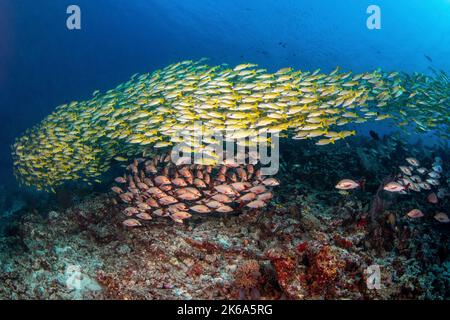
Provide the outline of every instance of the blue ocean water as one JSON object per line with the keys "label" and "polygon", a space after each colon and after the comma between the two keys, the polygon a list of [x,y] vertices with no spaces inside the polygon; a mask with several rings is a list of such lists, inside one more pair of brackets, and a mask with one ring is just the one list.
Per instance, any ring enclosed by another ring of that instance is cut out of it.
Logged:
{"label": "blue ocean water", "polygon": [[[131,0],[86,0],[66,1],[0,0],[0,6],[0,143],[0,177],[5,184],[14,183],[11,174],[10,146],[15,138],[50,113],[56,106],[65,102],[89,98],[95,89],[106,90],[128,79],[131,74],[148,72],[180,60],[209,57],[211,64],[253,62],[272,70],[287,66],[310,70],[319,68],[327,72],[340,65],[344,70],[367,71],[380,67],[387,70],[430,73],[428,67],[450,71],[450,0],[397,0],[348,0],[337,5],[333,0],[310,1],[302,0],[271,1],[267,0],[218,0],[214,1],[196,0]],[[66,26],[66,8],[74,3],[81,8],[82,30],[68,30]],[[382,30],[369,30],[366,26],[367,6],[377,4],[382,10]]]}

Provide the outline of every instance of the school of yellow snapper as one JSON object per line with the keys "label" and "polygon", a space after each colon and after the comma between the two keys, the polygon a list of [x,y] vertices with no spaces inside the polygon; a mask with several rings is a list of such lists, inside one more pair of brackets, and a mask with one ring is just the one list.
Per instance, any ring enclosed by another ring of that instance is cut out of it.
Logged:
{"label": "school of yellow snapper", "polygon": [[[346,124],[392,119],[398,125],[425,132],[432,130],[439,136],[449,139],[450,81],[443,72],[432,77],[417,73],[410,75],[395,72],[387,73],[380,70],[358,74],[340,72],[339,68],[328,74],[317,71],[307,72],[285,68],[271,74],[253,64],[242,64],[232,68],[225,65],[210,67],[202,61],[184,61],[170,65],[164,69],[141,75],[134,75],[130,80],[103,94],[95,91],[91,100],[70,103],[59,106],[51,115],[17,139],[12,147],[15,175],[24,184],[51,191],[66,181],[82,179],[88,183],[95,181],[117,161],[122,162],[141,154],[147,155],[181,142],[180,133],[192,138],[187,140],[188,148],[205,157],[200,164],[215,166],[218,162],[218,155],[208,146],[217,142],[213,135],[220,132],[228,139],[247,139],[245,144],[249,145],[260,132],[278,133],[298,139],[317,139],[317,145],[325,145],[355,135],[356,131],[344,130]],[[194,124],[200,120],[203,140],[198,141],[195,136],[197,129]]]}
{"label": "school of yellow snapper", "polygon": [[244,207],[251,209],[261,209],[272,199],[273,195],[271,188],[278,186],[279,182],[274,177],[264,177],[260,169],[252,164],[240,165],[236,162],[222,165],[213,168],[213,166],[192,164],[177,165],[171,161],[170,154],[151,158],[137,158],[127,168],[127,173],[115,179],[117,185],[112,187],[112,191],[117,194],[119,202],[126,205],[122,213],[128,218],[123,221],[124,226],[129,227],[141,226],[143,221],[152,220],[154,216],[168,217],[177,223],[181,223],[195,214],[201,214],[205,215],[214,213],[228,214]]}

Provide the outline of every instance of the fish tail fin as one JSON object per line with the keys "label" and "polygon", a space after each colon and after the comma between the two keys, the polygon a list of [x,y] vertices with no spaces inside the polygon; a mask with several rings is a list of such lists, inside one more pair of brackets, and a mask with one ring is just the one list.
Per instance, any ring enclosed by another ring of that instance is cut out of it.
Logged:
{"label": "fish tail fin", "polygon": [[366,179],[364,178],[362,179],[358,182],[360,187],[363,192],[365,192],[365,189]]}

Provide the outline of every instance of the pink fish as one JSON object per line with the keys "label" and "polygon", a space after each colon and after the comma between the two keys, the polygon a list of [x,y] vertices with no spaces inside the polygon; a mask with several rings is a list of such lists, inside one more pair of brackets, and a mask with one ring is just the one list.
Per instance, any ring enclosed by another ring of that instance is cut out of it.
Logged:
{"label": "pink fish", "polygon": [[192,215],[187,212],[181,211],[180,211],[173,213],[171,216],[171,218],[176,219],[180,219],[182,220],[190,218]]}
{"label": "pink fish", "polygon": [[218,207],[215,211],[219,213],[228,213],[233,211],[233,207],[232,209],[231,207],[227,205],[223,205],[223,206]]}
{"label": "pink fish", "polygon": [[116,179],[115,177],[115,182],[122,184],[125,184],[127,182],[126,178],[122,177],[117,177]]}
{"label": "pink fish", "polygon": [[221,193],[217,194],[211,197],[211,199],[218,201],[222,203],[231,203],[232,201],[232,199],[231,199],[227,196],[223,194],[219,194]]}
{"label": "pink fish", "polygon": [[253,187],[247,191],[257,194],[255,195],[258,195],[264,193],[267,191],[266,187],[263,185],[260,185]]}
{"label": "pink fish", "polygon": [[141,191],[145,191],[149,189],[149,185],[148,187],[145,183],[139,182],[138,184],[137,182],[137,186]]}
{"label": "pink fish", "polygon": [[225,175],[227,171],[227,167],[225,166],[221,166],[219,169],[219,173],[223,175]]}
{"label": "pink fish", "polygon": [[212,201],[208,201],[206,204],[209,208],[216,209],[224,205],[223,204],[223,203],[213,200]]}
{"label": "pink fish", "polygon": [[154,183],[159,186],[160,185],[164,185],[171,184],[170,180],[165,176],[158,176],[154,178]]}
{"label": "pink fish", "polygon": [[190,208],[190,209],[195,212],[200,213],[210,213],[211,211],[207,206],[203,205],[197,205]]}
{"label": "pink fish", "polygon": [[199,170],[197,171],[196,172],[196,178],[202,180],[203,180],[203,172]]}
{"label": "pink fish", "polygon": [[123,225],[126,227],[135,227],[143,225],[137,220],[135,219],[128,219],[124,221],[123,220]]}
{"label": "pink fish", "polygon": [[442,212],[438,213],[433,217],[439,222],[442,223],[449,223],[450,221],[450,220],[447,214]]}
{"label": "pink fish", "polygon": [[386,185],[385,185],[383,189],[386,191],[391,192],[397,193],[398,192],[402,192],[406,190],[407,190],[407,186],[403,186],[400,184],[396,182],[391,182]]}
{"label": "pink fish", "polygon": [[161,184],[160,189],[165,192],[171,191],[173,187],[171,186],[173,185],[162,185]]}
{"label": "pink fish", "polygon": [[188,167],[183,167],[183,168],[179,170],[179,173],[185,178],[193,178],[192,172],[190,171]]}
{"label": "pink fish", "polygon": [[201,192],[195,188],[191,187],[187,187],[183,189],[186,190],[186,191],[194,194],[195,195],[199,196],[199,197],[201,196]]}
{"label": "pink fish", "polygon": [[237,168],[236,171],[241,181],[247,181],[248,178],[247,173],[243,168]]}
{"label": "pink fish", "polygon": [[128,190],[128,192],[129,190],[132,194],[137,195],[141,192],[140,191],[138,188],[133,188],[129,187]]}
{"label": "pink fish", "polygon": [[232,183],[231,185],[237,192],[241,192],[245,190],[246,188],[246,184],[242,182],[234,182],[236,183]]}
{"label": "pink fish", "polygon": [[228,172],[230,173],[227,173],[227,177],[231,180],[230,181],[234,183],[237,182],[237,176],[234,172],[232,173]]}
{"label": "pink fish", "polygon": [[424,216],[423,212],[417,209],[415,209],[411,210],[411,211],[407,213],[407,216],[414,219],[423,217]]}
{"label": "pink fish", "polygon": [[156,200],[150,197],[151,198],[149,198],[145,201],[147,205],[148,204],[150,207],[155,208],[159,208],[160,206]]}
{"label": "pink fish", "polygon": [[111,189],[114,193],[119,194],[119,195],[123,193],[123,190],[120,188],[115,186],[111,188]]}
{"label": "pink fish", "polygon": [[265,207],[265,205],[266,205],[264,201],[258,200],[254,200],[256,201],[253,201],[247,204],[246,206],[253,209],[259,209]]}
{"label": "pink fish", "polygon": [[128,208],[124,209],[124,214],[127,216],[131,216],[136,214],[140,212],[139,211],[137,208],[133,207],[126,207]]}
{"label": "pink fish", "polygon": [[220,193],[227,195],[236,195],[236,191],[229,185],[222,184],[222,185],[215,186],[214,189]]}
{"label": "pink fish", "polygon": [[146,221],[151,220],[152,220],[152,218],[150,214],[145,212],[143,212],[136,215],[137,218],[138,216],[138,218]]}
{"label": "pink fish", "polygon": [[154,211],[153,214],[155,214],[157,216],[164,217],[168,216],[168,213],[163,209],[158,209]]}
{"label": "pink fish", "polygon": [[149,210],[152,208],[146,203],[139,203],[138,205],[138,209],[145,211],[145,210]]}
{"label": "pink fish", "polygon": [[178,194],[177,197],[178,198],[182,200],[191,201],[199,199],[200,197],[190,192],[183,192],[185,193]]}
{"label": "pink fish", "polygon": [[406,158],[406,161],[411,165],[417,167],[421,166],[420,165],[419,161],[417,159],[413,158],[409,157],[411,158]]}
{"label": "pink fish", "polygon": [[344,179],[340,181],[339,181],[335,187],[336,189],[341,190],[351,190],[356,189],[361,187],[361,184],[353,180],[349,179]]}
{"label": "pink fish", "polygon": [[176,178],[172,180],[172,184],[178,187],[186,187],[187,185],[186,181],[184,179],[180,178]]}
{"label": "pink fish", "polygon": [[265,202],[272,199],[273,198],[273,194],[270,192],[266,192],[268,193],[265,193],[258,195],[257,199],[262,201],[266,201]]}
{"label": "pink fish", "polygon": [[195,178],[194,181],[194,185],[198,188],[205,188],[207,187],[206,183],[202,180],[198,178]]}
{"label": "pink fish", "polygon": [[226,182],[226,178],[225,175],[221,174],[218,174],[215,180],[219,182]]}
{"label": "pink fish", "polygon": [[252,192],[248,193],[244,195],[237,199],[238,202],[250,202],[256,199],[257,197],[255,193],[250,193]]}
{"label": "pink fish", "polygon": [[439,201],[437,195],[433,192],[434,193],[430,193],[427,197],[427,201],[432,204],[437,204]]}
{"label": "pink fish", "polygon": [[171,207],[175,208],[179,211],[187,211],[188,209],[187,205],[183,203],[179,203],[181,202],[174,204],[169,207],[169,208]]}
{"label": "pink fish", "polygon": [[169,196],[159,199],[159,203],[164,206],[173,204],[178,202],[179,201],[175,198],[171,196]]}
{"label": "pink fish", "polygon": [[147,178],[143,178],[145,179],[143,180],[145,184],[149,187],[154,187],[154,185],[151,179]]}
{"label": "pink fish", "polygon": [[128,194],[120,194],[119,197],[123,202],[128,203],[132,201],[132,197]]}
{"label": "pink fish", "polygon": [[263,179],[263,184],[266,186],[272,187],[277,186],[281,185],[280,184],[278,180],[274,178],[268,178],[264,180]]}

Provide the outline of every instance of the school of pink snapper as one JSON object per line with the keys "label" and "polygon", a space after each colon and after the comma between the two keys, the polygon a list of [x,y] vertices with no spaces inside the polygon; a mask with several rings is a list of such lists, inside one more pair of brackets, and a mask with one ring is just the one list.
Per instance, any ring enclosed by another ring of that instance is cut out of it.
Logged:
{"label": "school of pink snapper", "polygon": [[175,223],[181,223],[185,220],[191,218],[193,214],[210,214],[214,213],[225,214],[232,213],[243,208],[258,209],[264,208],[273,197],[272,188],[279,185],[279,181],[272,177],[266,177],[261,174],[261,169],[254,164],[240,165],[235,161],[227,161],[217,167],[194,164],[185,164],[178,165],[172,162],[170,155],[162,155],[150,159],[144,158],[136,159],[127,167],[127,171],[124,175],[115,179],[117,185],[111,188],[118,198],[117,204],[124,205],[123,213],[126,217],[122,224],[127,227],[137,227],[142,225],[142,221],[152,220],[154,216],[171,218]]}
{"label": "school of pink snapper", "polygon": [[[441,185],[440,179],[442,178],[443,170],[443,163],[442,158],[436,156],[430,169],[421,166],[419,161],[414,158],[410,157],[406,159],[406,164],[398,167],[401,173],[392,181],[383,186],[383,190],[390,193],[407,194],[411,191],[414,192],[428,192],[427,201],[431,204],[437,204],[443,199],[449,195],[448,191],[444,188],[440,187]],[[336,189],[345,191],[364,187],[363,186],[363,182],[360,182],[349,179],[342,179],[335,187]],[[446,213],[442,212],[439,212],[433,216],[439,223],[449,223],[450,219]],[[414,209],[407,213],[407,216],[414,219],[424,217],[425,215],[420,209]]]}

